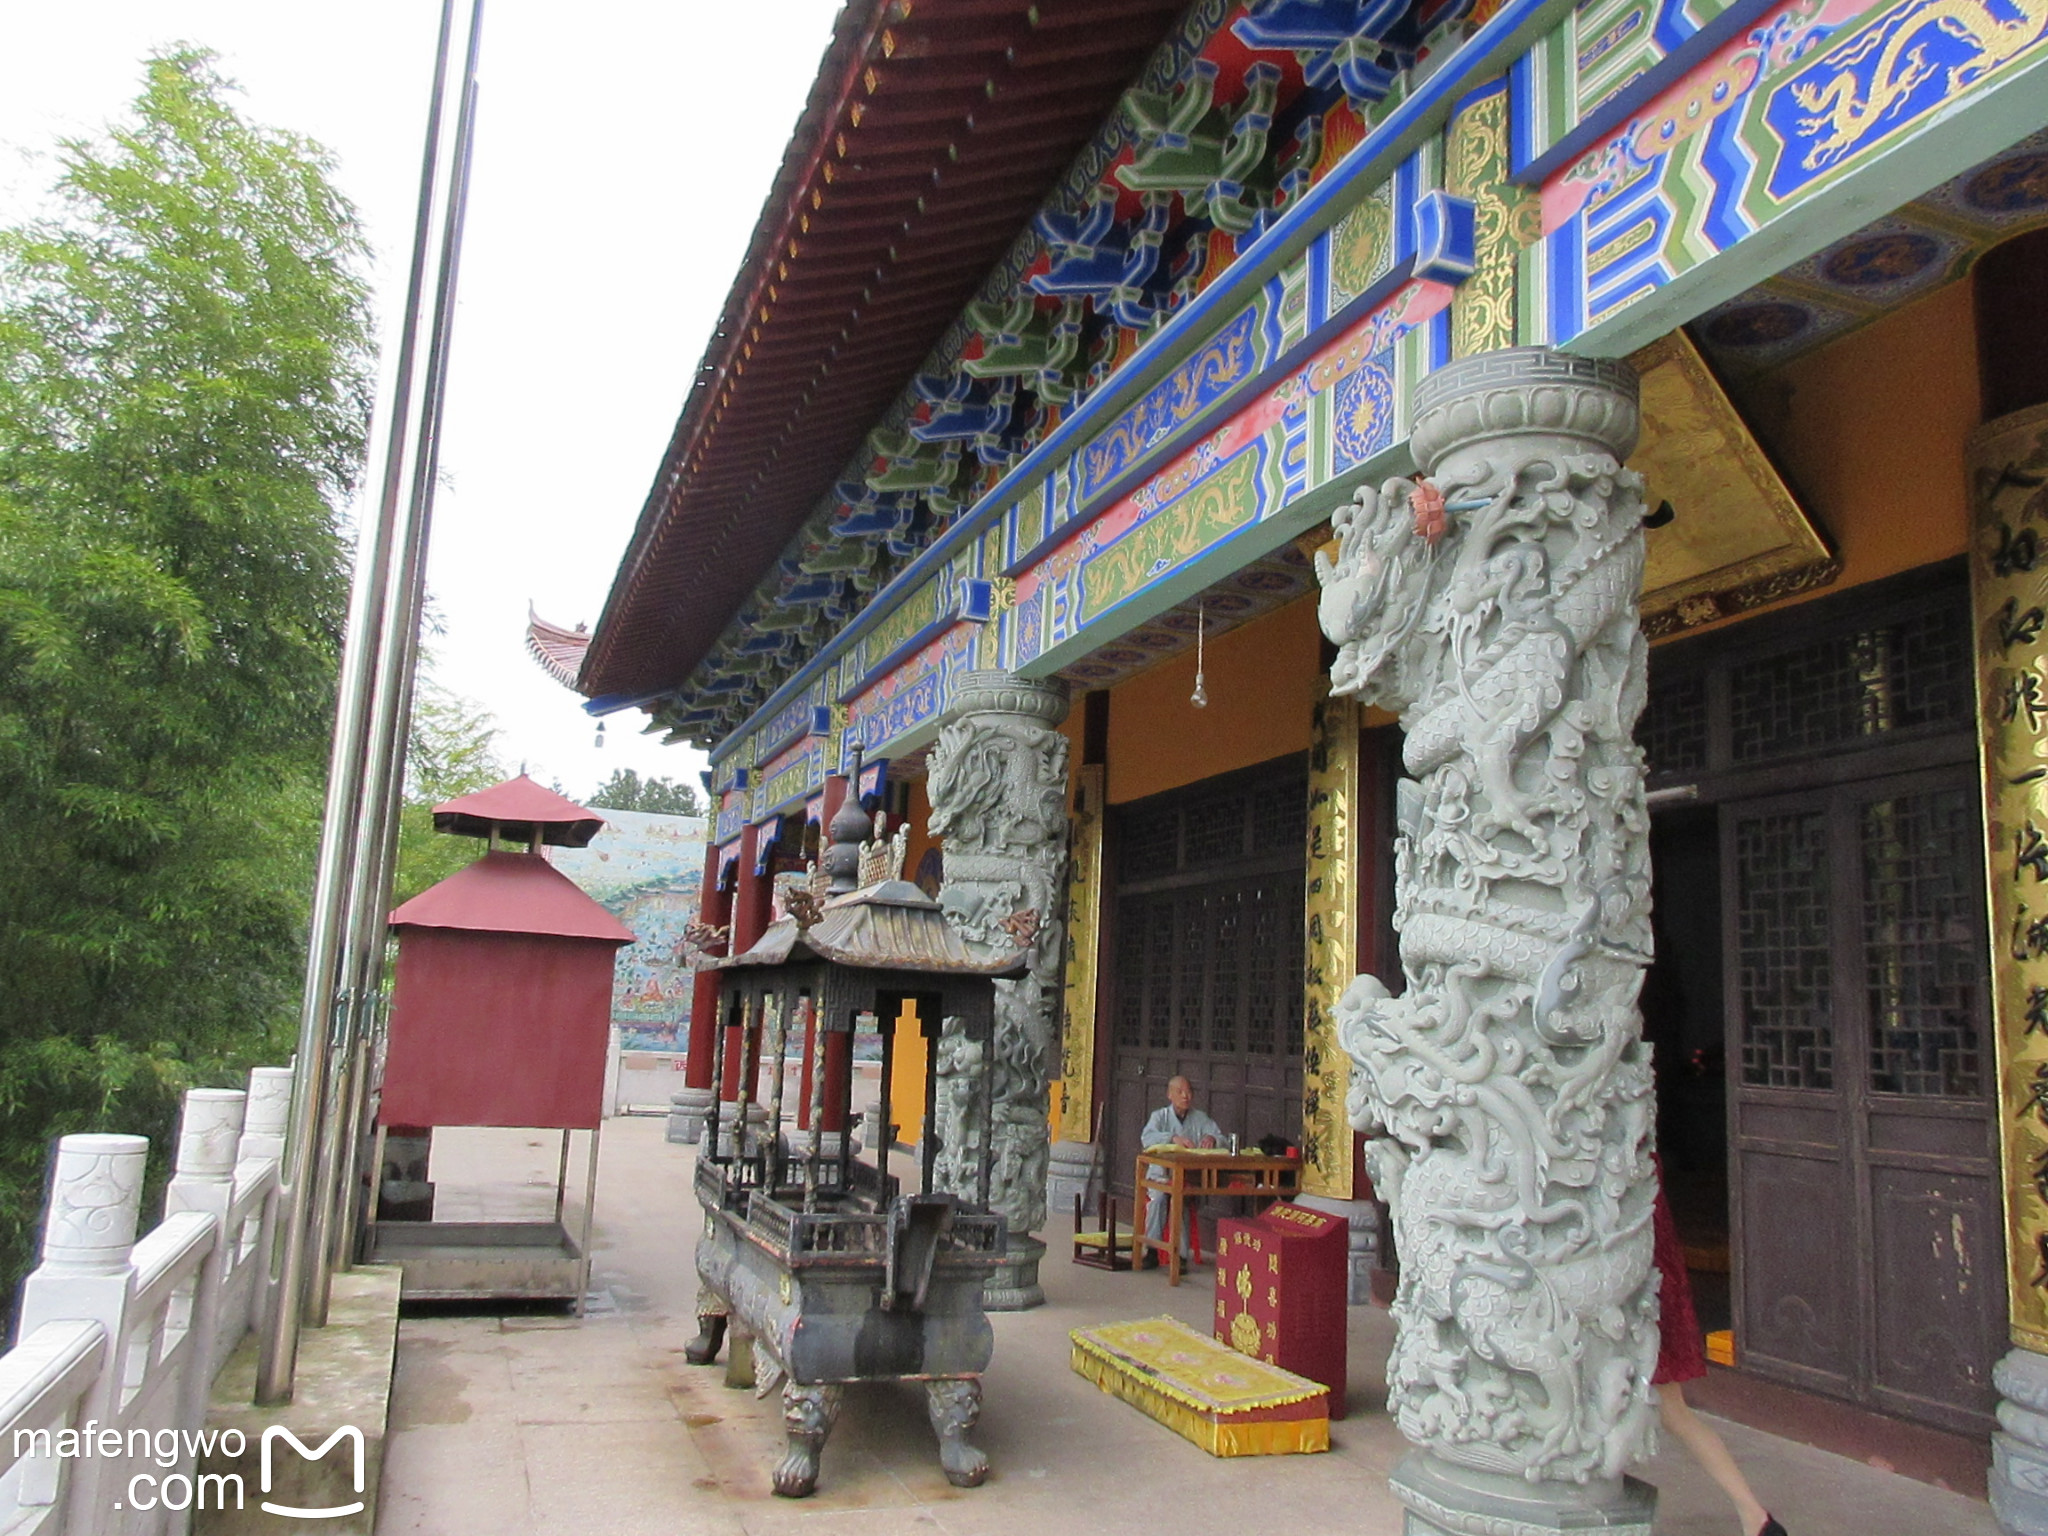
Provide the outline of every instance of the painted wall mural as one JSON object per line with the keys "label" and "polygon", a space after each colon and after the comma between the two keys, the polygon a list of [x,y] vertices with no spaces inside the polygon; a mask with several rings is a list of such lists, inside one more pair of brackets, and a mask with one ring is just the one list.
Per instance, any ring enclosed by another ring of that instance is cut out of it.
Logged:
{"label": "painted wall mural", "polygon": [[[1536,263],[1535,339],[1562,343],[1607,320],[1702,262],[1740,242],[1927,126],[1964,93],[2013,82],[2023,69],[2048,59],[2048,0],[1905,0],[1872,8],[1864,0],[1787,0],[1767,10],[1541,184],[1542,241]],[[1849,285],[1880,286],[1940,255],[1908,231],[1880,231],[1837,265]]]}
{"label": "painted wall mural", "polygon": [[1019,574],[1010,666],[1025,667],[1063,647],[1070,651],[1119,606],[1214,552],[1221,545],[1390,448],[1402,435],[1396,407],[1402,374],[1418,374],[1447,352],[1450,285],[1417,279],[1404,285],[1141,485]]}
{"label": "painted wall mural", "polygon": [[1992,246],[2020,232],[2048,222],[2048,131],[2033,135],[1707,312],[1693,329],[1720,368],[1740,374],[1774,368],[1965,275],[1976,259]]}
{"label": "painted wall mural", "polygon": [[623,1049],[674,1051],[686,1044],[694,974],[680,961],[684,927],[698,915],[707,836],[706,819],[602,809],[606,824],[585,849],[551,849],[550,862],[633,931],[637,940],[617,954],[611,1021],[621,1029]]}

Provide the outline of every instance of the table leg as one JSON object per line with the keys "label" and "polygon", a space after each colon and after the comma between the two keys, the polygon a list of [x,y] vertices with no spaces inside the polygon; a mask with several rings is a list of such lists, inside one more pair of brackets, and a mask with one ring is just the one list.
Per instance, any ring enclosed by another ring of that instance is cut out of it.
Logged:
{"label": "table leg", "polygon": [[1131,1267],[1134,1274],[1142,1269],[1142,1257],[1146,1249],[1145,1224],[1149,1201],[1146,1179],[1146,1164],[1142,1157],[1135,1163],[1133,1213],[1131,1239]]}
{"label": "table leg", "polygon": [[1176,1167],[1171,1188],[1167,1241],[1168,1247],[1169,1285],[1178,1287],[1181,1277],[1180,1246],[1185,1215],[1184,1178],[1180,1169]]}

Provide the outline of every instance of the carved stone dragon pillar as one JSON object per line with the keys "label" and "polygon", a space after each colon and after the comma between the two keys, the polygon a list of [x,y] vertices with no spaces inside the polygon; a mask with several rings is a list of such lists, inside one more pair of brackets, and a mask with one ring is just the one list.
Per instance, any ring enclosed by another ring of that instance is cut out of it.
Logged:
{"label": "carved stone dragon pillar", "polygon": [[[1011,1259],[984,1287],[985,1307],[1013,1311],[1042,1303],[1036,1270],[1045,1245],[1030,1235],[1044,1225],[1049,1147],[1048,1088],[1060,986],[1061,926],[1059,905],[1067,850],[1067,740],[1055,728],[1068,710],[1066,687],[1057,681],[1027,680],[1003,671],[973,671],[963,675],[929,764],[930,831],[943,840],[944,882],[938,900],[966,940],[1006,952],[1027,941],[1033,946],[1032,975],[996,984],[987,1157],[990,1161],[989,1204],[1007,1220]],[[943,1168],[948,1186],[973,1199],[978,1171],[948,1157]],[[940,1052],[939,1100],[949,1104],[948,1066],[954,1053]]]}
{"label": "carved stone dragon pillar", "polygon": [[1644,766],[1632,733],[1645,696],[1645,647],[1636,612],[1644,560],[1641,478],[1620,466],[1638,437],[1636,379],[1622,364],[1523,347],[1455,360],[1418,386],[1411,440],[1425,482],[1391,481],[1337,513],[1338,559],[1318,555],[1322,629],[1339,647],[1332,688],[1401,713],[1409,778],[1400,783],[1395,918],[1407,987],[1400,997],[1362,976],[1339,1003],[1339,1037],[1356,1064],[1348,1103],[1378,1189],[1392,1204],[1401,1265],[1389,1405],[1414,1449],[1391,1479],[1416,1533],[1543,1532],[1596,1526],[1611,1536],[1649,1536],[1655,1493],[1624,1470],[1652,1448],[1658,1303],[1652,1256],[1652,1084],[1636,1000],[1651,948]]}

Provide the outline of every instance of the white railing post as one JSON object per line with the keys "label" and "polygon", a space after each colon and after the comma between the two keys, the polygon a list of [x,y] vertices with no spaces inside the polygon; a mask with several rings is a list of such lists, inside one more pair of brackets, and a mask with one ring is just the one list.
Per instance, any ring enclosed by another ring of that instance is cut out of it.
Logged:
{"label": "white railing post", "polygon": [[283,1224],[277,1220],[281,1204],[285,1149],[293,1084],[293,1068],[256,1067],[249,1074],[247,1110],[238,1155],[240,1162],[267,1161],[275,1165],[272,1192],[266,1197],[254,1252],[256,1264],[249,1325],[263,1337],[270,1327],[270,1312],[276,1301],[281,1256],[278,1250]]}
{"label": "white railing post", "polygon": [[291,1068],[257,1067],[249,1072],[246,1113],[237,1154],[237,1161],[282,1158],[289,1114],[293,1072]]}
{"label": "white railing post", "polygon": [[[24,1282],[17,1335],[25,1339],[46,1322],[94,1321],[106,1330],[108,1345],[99,1373],[80,1403],[81,1435],[112,1426],[119,1420],[126,1361],[125,1348],[135,1277],[130,1255],[136,1239],[148,1143],[145,1137],[119,1134],[78,1134],[60,1138],[55,1157],[39,1267]],[[110,1528],[115,1475],[125,1467],[125,1458],[89,1457],[72,1464],[62,1529],[90,1533]],[[48,1502],[56,1492],[56,1463],[38,1460],[25,1480],[24,1492],[30,1502]]]}
{"label": "white railing post", "polygon": [[191,1346],[184,1379],[178,1393],[180,1426],[195,1430],[203,1428],[215,1370],[219,1364],[219,1337],[225,1328],[240,1329],[222,1317],[228,1278],[239,1261],[239,1223],[230,1220],[235,1200],[236,1153],[243,1133],[246,1095],[242,1090],[194,1088],[186,1091],[174,1175],[166,1191],[165,1216],[192,1211],[213,1216],[219,1227],[218,1241],[202,1267],[191,1297]]}

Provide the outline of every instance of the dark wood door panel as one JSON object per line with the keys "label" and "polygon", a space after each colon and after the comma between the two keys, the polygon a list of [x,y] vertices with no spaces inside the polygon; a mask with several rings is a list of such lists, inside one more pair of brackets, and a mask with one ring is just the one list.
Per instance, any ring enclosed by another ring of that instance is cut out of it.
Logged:
{"label": "dark wood door panel", "polygon": [[[1899,1410],[1970,1432],[1988,1432],[1993,1426],[1990,1366],[2001,1347],[2001,1330],[1987,1327],[1987,1317],[2002,1317],[2004,1276],[2002,1267],[2003,1215],[1995,1181],[1989,1175],[1972,1178],[1879,1167],[1870,1172],[1875,1314],[1874,1385]],[[1996,1304],[1985,1306],[1987,1290]]]}
{"label": "dark wood door panel", "polygon": [[1736,1259],[1740,1356],[1754,1370],[1904,1415],[1976,1434],[1991,1427],[1989,1370],[2003,1347],[2003,1234],[1989,1100],[1981,851],[1975,789],[1966,772],[1943,771],[1852,783],[1725,809],[1723,833],[1732,1139],[1739,1239]]}
{"label": "dark wood door panel", "polygon": [[1857,1304],[1849,1203],[1844,1197],[1844,1171],[1840,1163],[1746,1151],[1740,1158],[1739,1195],[1743,1226],[1738,1328],[1744,1365],[1765,1374],[1841,1393],[1849,1392],[1856,1378]]}

